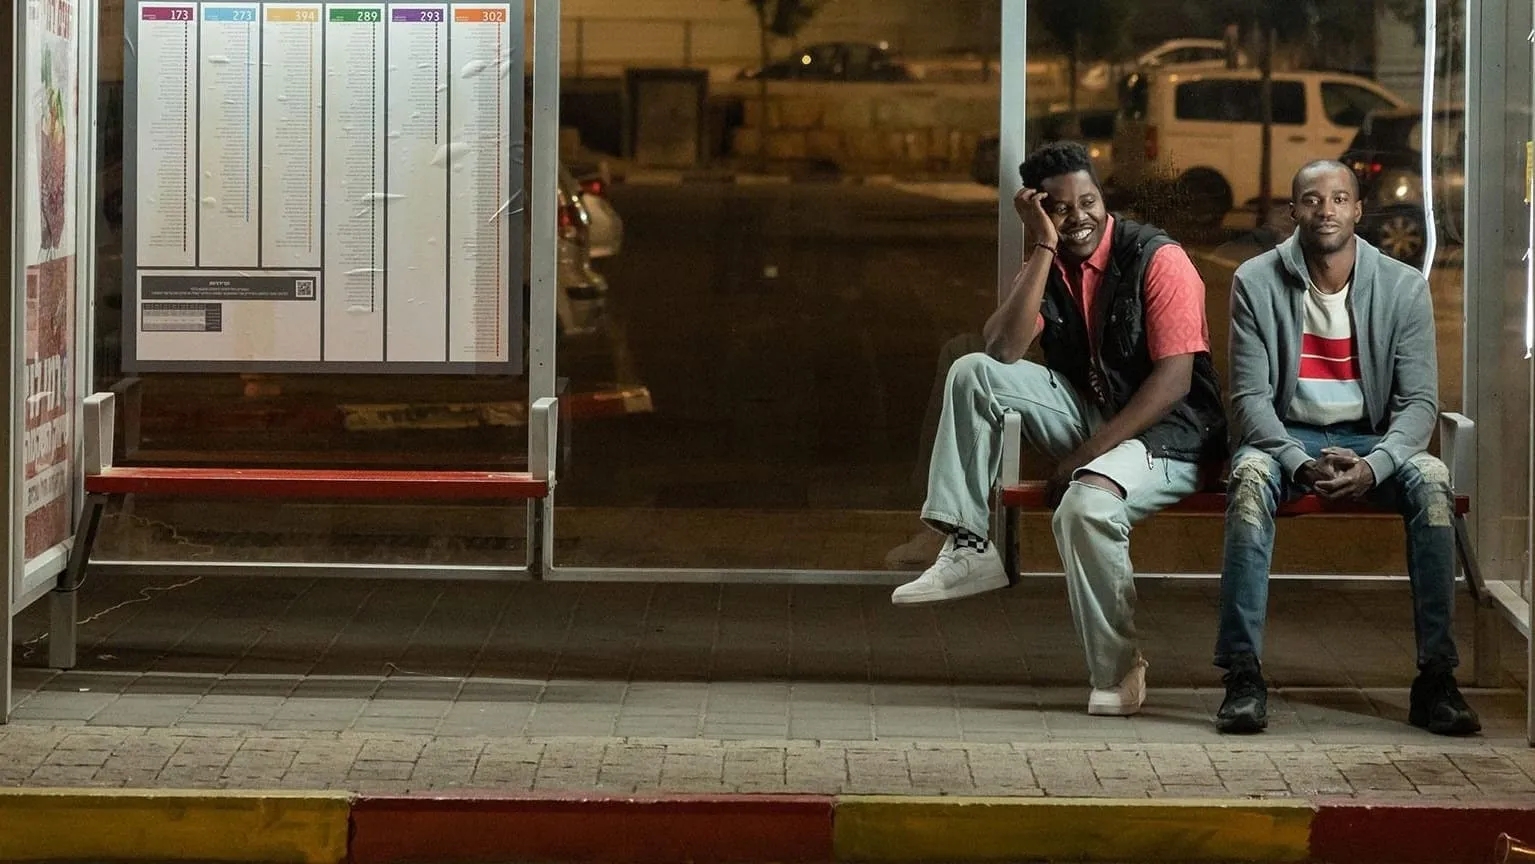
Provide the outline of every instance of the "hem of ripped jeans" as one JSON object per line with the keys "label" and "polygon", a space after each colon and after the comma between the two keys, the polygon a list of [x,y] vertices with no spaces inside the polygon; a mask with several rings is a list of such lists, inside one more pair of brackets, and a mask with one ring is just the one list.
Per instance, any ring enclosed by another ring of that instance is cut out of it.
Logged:
{"label": "hem of ripped jeans", "polygon": [[987,521],[978,526],[969,524],[955,515],[936,510],[924,509],[920,515],[921,520],[931,528],[945,535],[952,533],[952,528],[959,528],[983,539],[990,539],[991,528]]}
{"label": "hem of ripped jeans", "polygon": [[1212,663],[1219,668],[1229,670],[1235,658],[1242,655],[1248,655],[1261,662],[1259,652],[1249,649],[1235,649],[1217,650],[1213,656]]}
{"label": "hem of ripped jeans", "polygon": [[1420,672],[1426,670],[1432,666],[1442,664],[1448,665],[1452,669],[1458,668],[1459,664],[1459,658],[1457,654],[1450,654],[1452,655],[1426,658],[1419,657],[1417,667]]}

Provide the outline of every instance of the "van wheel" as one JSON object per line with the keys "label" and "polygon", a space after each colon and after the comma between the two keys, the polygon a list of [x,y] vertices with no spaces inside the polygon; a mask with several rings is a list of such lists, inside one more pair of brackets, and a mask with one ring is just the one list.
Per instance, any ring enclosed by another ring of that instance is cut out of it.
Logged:
{"label": "van wheel", "polygon": [[1193,227],[1207,231],[1214,231],[1220,227],[1233,204],[1231,187],[1218,172],[1207,169],[1193,169],[1182,175],[1177,182],[1176,194],[1185,220]]}

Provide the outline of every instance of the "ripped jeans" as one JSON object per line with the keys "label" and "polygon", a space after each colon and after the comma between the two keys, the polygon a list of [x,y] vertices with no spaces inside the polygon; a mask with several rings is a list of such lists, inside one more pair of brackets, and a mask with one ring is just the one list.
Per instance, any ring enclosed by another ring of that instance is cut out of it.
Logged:
{"label": "ripped jeans", "polygon": [[[1244,446],[1233,457],[1226,518],[1219,630],[1215,651],[1215,665],[1228,669],[1233,655],[1240,653],[1261,655],[1267,607],[1268,582],[1275,533],[1274,514],[1279,503],[1307,491],[1283,476],[1279,462],[1258,449]],[[1380,507],[1399,512],[1405,521],[1408,569],[1412,592],[1418,666],[1441,660],[1453,666],[1458,662],[1453,637],[1454,564],[1453,501],[1448,472],[1442,461],[1422,452],[1407,461],[1368,494],[1368,499]],[[1358,424],[1342,424],[1325,428],[1291,425],[1286,429],[1312,457],[1319,458],[1324,447],[1347,447],[1362,456],[1374,449],[1380,437],[1360,429]],[[1333,535],[1340,544],[1349,542],[1346,527]]]}

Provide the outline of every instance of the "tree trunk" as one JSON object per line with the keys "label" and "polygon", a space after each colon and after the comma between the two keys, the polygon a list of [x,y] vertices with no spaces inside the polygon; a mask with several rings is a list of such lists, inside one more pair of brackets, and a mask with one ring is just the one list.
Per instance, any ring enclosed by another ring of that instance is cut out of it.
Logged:
{"label": "tree trunk", "polygon": [[756,3],[759,32],[760,71],[758,77],[759,130],[756,163],[758,172],[765,174],[767,170],[767,144],[769,133],[768,81],[766,77],[766,70],[770,62],[769,26],[766,3]]}
{"label": "tree trunk", "polygon": [[1261,24],[1260,71],[1260,94],[1261,128],[1259,192],[1257,220],[1257,227],[1262,229],[1268,222],[1273,205],[1273,185],[1272,170],[1273,148],[1273,56],[1276,50],[1277,34],[1272,20],[1266,16]]}

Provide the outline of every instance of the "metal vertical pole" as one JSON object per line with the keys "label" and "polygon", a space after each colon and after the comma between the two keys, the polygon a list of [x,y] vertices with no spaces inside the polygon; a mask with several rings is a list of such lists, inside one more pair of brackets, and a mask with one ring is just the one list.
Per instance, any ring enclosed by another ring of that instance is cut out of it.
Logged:
{"label": "metal vertical pole", "polygon": [[997,285],[999,303],[1008,290],[1022,263],[1024,241],[1020,219],[1013,206],[1013,199],[1022,185],[1018,169],[1025,155],[1027,88],[1027,0],[1002,0],[1001,53],[1000,57],[1001,92],[998,158],[998,252]]}
{"label": "metal vertical pole", "polygon": [[[1526,304],[1526,325],[1524,329],[1525,359],[1528,376],[1526,399],[1535,401],[1535,362],[1531,361],[1531,351],[1535,346],[1535,334],[1532,329],[1535,299],[1535,163],[1535,115],[1533,109],[1524,132],[1527,136],[1526,160],[1522,182],[1527,217],[1529,221],[1529,243],[1525,263],[1527,275]],[[1529,605],[1530,621],[1535,622],[1535,583],[1532,560],[1535,555],[1535,427],[1527,405],[1523,413],[1529,439],[1526,484],[1528,497],[1524,543],[1523,572],[1518,575]],[[1528,66],[1526,72],[1530,79],[1531,108],[1535,108],[1535,11],[1533,11],[1528,35],[1529,47],[1522,54]],[[1535,688],[1526,686],[1527,743],[1535,745]],[[1527,676],[1535,673],[1535,631],[1526,642],[1527,682],[1535,680]],[[1508,35],[1517,39],[1517,31]]]}
{"label": "metal vertical pole", "polygon": [[[16,3],[0,3],[0,91],[10,104],[9,117],[0,127],[0,272],[6,284],[6,301],[0,304],[0,375],[8,392],[13,380],[14,343],[12,338],[13,312],[15,306],[16,272],[20,243],[16,242],[14,221],[16,181],[13,146],[19,138],[19,122],[22,100],[16,94],[16,61],[22,54],[20,43],[23,17],[16,14]],[[4,516],[3,534],[0,538],[0,557],[4,562],[4,583],[0,588],[0,629],[4,637],[0,662],[0,722],[8,722],[12,701],[12,606],[17,582],[21,577],[12,545],[17,538],[12,485],[14,468],[12,438],[15,404],[14,392],[11,396],[0,436],[0,479],[1,510]]]}
{"label": "metal vertical pole", "polygon": [[[540,398],[556,396],[557,283],[557,222],[556,203],[559,156],[560,32],[560,0],[535,0],[533,51],[532,167],[529,211],[531,216],[529,355],[528,362],[529,406]],[[534,505],[542,510],[541,514],[530,514],[527,526],[528,547],[540,557],[528,563],[537,572],[547,574],[552,566],[554,495],[552,489],[548,496]]]}

